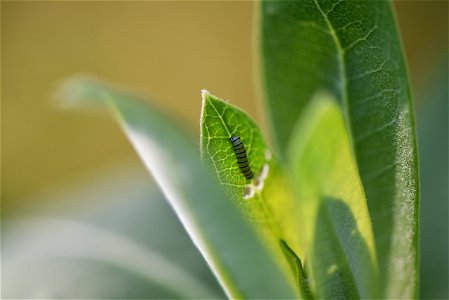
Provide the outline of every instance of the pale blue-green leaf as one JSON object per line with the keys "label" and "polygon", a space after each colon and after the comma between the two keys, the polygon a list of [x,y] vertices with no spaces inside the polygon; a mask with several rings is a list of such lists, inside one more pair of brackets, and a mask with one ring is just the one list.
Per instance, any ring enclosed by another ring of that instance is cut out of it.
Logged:
{"label": "pale blue-green leaf", "polygon": [[[128,163],[120,163],[86,180],[46,194],[42,197],[33,197],[33,203],[39,204],[26,219],[15,217],[6,219],[2,224],[2,295],[4,299],[63,299],[158,298],[206,298],[221,299],[225,297],[202,257],[192,243],[166,201],[140,168]],[[179,255],[179,249],[183,249],[183,255]]]}
{"label": "pale blue-green leaf", "polygon": [[198,151],[194,148],[194,143],[169,119],[152,106],[129,94],[118,91],[93,81],[82,80],[72,82],[68,91],[75,99],[85,98],[98,99],[109,104],[116,113],[125,132],[146,166],[150,171],[196,245],[219,280],[229,297],[236,298],[294,298],[296,293],[287,282],[285,276],[248,223],[241,215],[233,203],[228,199],[217,185],[215,180],[202,167]]}
{"label": "pale blue-green leaf", "polygon": [[[26,288],[27,282],[20,282],[20,275],[24,279],[39,271],[43,274],[48,274],[50,268],[39,267],[39,263],[57,260],[72,262],[87,260],[93,263],[110,265],[143,278],[148,282],[164,288],[173,296],[188,299],[200,297],[209,297],[214,298],[218,295],[206,286],[196,278],[166,258],[162,256],[149,247],[144,247],[121,235],[90,225],[68,220],[49,218],[30,218],[26,220],[18,221],[9,225],[8,242],[5,255],[4,268],[8,275],[5,284],[5,291],[10,295],[33,297],[38,295],[31,295],[21,290],[17,287],[22,284],[22,289]],[[37,286],[41,285],[43,295],[51,296],[57,289],[52,289],[37,280]],[[25,268],[29,269],[26,275],[20,272]],[[71,269],[59,267],[61,271],[68,271]],[[33,284],[27,287],[33,289]]]}

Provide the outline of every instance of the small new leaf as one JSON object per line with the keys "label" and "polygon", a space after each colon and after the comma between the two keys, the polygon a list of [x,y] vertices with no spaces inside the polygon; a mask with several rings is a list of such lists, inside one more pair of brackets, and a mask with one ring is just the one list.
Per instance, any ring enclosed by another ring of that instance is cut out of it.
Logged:
{"label": "small new leaf", "polygon": [[203,101],[201,120],[201,153],[203,161],[209,166],[217,177],[221,185],[225,186],[233,199],[237,200],[242,199],[244,185],[250,182],[248,181],[239,169],[234,151],[230,140],[231,136],[239,137],[245,148],[250,168],[256,177],[261,171],[264,163],[266,147],[260,131],[256,124],[246,113],[231,105],[223,101],[206,91],[202,91]]}

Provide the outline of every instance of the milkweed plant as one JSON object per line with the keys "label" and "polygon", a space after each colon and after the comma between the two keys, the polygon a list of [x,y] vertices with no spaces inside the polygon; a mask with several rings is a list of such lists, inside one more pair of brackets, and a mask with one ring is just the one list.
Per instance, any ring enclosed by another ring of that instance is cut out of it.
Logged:
{"label": "milkweed plant", "polygon": [[270,139],[263,135],[258,125],[244,111],[206,90],[202,91],[199,149],[175,122],[152,105],[130,94],[89,79],[73,79],[67,84],[66,95],[76,99],[95,99],[108,103],[129,139],[229,298],[307,298],[311,299],[400,298],[413,298],[418,296],[418,213],[419,198],[416,143],[412,102],[405,64],[391,4],[387,1],[304,0],[300,1],[265,1],[260,3],[258,46],[261,94],[269,125]]}

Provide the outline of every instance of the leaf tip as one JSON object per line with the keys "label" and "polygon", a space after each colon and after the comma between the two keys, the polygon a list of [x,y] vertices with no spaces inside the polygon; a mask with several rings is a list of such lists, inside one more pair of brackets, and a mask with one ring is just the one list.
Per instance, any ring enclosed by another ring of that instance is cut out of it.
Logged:
{"label": "leaf tip", "polygon": [[104,85],[99,79],[86,75],[76,75],[58,82],[53,94],[53,100],[58,107],[62,109],[66,109],[74,107],[93,108],[91,104],[95,103],[97,104],[105,102],[102,96],[101,91]]}
{"label": "leaf tip", "polygon": [[203,103],[203,107],[206,101],[210,101],[217,98],[216,96],[215,96],[207,90],[206,89],[202,89],[201,91]]}
{"label": "leaf tip", "polygon": [[203,90],[202,88],[201,93],[203,99],[208,95],[210,95],[210,92],[208,90],[204,89]]}

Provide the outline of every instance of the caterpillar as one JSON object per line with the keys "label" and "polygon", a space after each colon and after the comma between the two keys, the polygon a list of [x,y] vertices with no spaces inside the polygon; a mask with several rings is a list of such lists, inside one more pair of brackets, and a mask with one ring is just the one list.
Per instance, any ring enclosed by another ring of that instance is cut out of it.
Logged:
{"label": "caterpillar", "polygon": [[240,138],[233,135],[230,138],[237,160],[238,165],[241,172],[244,176],[248,180],[253,178],[253,174],[251,170],[249,165],[246,151],[243,144],[240,139]]}

